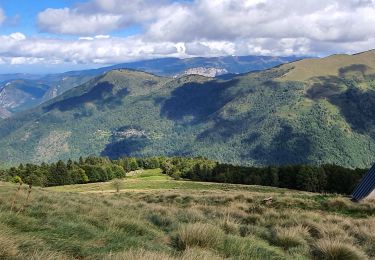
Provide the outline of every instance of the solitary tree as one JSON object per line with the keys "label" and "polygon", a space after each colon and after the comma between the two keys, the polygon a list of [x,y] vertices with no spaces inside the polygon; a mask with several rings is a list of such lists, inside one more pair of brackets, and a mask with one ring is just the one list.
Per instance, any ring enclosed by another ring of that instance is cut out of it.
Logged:
{"label": "solitary tree", "polygon": [[115,188],[117,193],[119,193],[120,190],[122,186],[123,182],[121,179],[114,179],[111,184],[113,185],[111,186]]}

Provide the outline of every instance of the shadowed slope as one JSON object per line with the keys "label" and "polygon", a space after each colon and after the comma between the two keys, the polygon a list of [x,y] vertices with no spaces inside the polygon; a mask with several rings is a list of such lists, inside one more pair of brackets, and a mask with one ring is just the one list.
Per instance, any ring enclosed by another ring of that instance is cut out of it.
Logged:
{"label": "shadowed slope", "polygon": [[[0,122],[0,145],[7,148],[0,151],[0,160],[23,161],[39,161],[44,159],[36,154],[52,155],[45,158],[54,159],[100,154],[116,158],[122,156],[179,155],[203,156],[223,162],[253,165],[308,163],[316,164],[333,163],[351,167],[367,167],[373,162],[375,150],[374,104],[375,78],[372,72],[374,51],[353,56],[342,55],[313,60],[306,60],[280,66],[269,70],[234,76],[224,80],[191,75],[171,79],[133,70],[114,70],[77,87],[31,111]],[[60,153],[52,141],[59,136],[65,137],[58,144],[65,148]]]}

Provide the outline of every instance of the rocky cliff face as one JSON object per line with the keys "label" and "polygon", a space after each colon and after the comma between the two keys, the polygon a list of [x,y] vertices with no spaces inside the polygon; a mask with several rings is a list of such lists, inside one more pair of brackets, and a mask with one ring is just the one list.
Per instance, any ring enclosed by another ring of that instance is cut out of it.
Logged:
{"label": "rocky cliff face", "polygon": [[3,108],[0,107],[0,118],[4,119],[10,117],[11,115],[11,113],[7,110]]}
{"label": "rocky cliff face", "polygon": [[207,77],[215,77],[220,75],[227,74],[228,72],[226,69],[222,68],[203,67],[197,67],[195,68],[191,68],[185,71],[184,71],[183,75],[190,75],[194,74],[195,75],[199,75]]}
{"label": "rocky cliff face", "polygon": [[12,89],[10,83],[6,83],[4,87],[0,90],[0,106],[3,110],[7,110],[15,108],[19,105],[23,104],[28,98],[29,96],[16,89]]}

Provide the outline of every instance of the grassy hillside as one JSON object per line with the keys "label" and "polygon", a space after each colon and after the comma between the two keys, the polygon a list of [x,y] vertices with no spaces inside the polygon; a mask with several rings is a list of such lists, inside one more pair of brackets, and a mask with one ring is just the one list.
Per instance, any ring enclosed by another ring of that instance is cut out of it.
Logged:
{"label": "grassy hillside", "polygon": [[[368,202],[360,204],[351,203],[348,199],[334,195],[323,195],[268,187],[173,181],[156,170],[142,172],[136,176],[129,177],[122,182],[120,193],[116,193],[110,183],[91,184],[49,188],[33,188],[26,206],[27,188],[23,187],[16,198],[16,203],[11,211],[12,201],[17,189],[17,185],[0,182],[0,258],[13,259],[117,259],[269,259],[367,259],[375,256],[373,245],[375,240],[374,220],[375,204]],[[264,201],[272,196],[272,200]]]}
{"label": "grassy hillside", "polygon": [[73,89],[33,110],[4,121],[0,123],[0,145],[7,148],[0,151],[0,160],[14,162],[37,161],[49,161],[96,154],[116,158],[122,156],[182,155],[203,156],[223,162],[252,165],[293,164],[305,163],[312,164],[333,163],[348,167],[368,167],[374,162],[375,146],[374,114],[375,110],[375,87],[372,58],[374,51],[352,56],[333,56],[322,59],[300,61],[264,71],[241,75],[225,80],[192,75],[172,79],[130,70],[114,70]]}
{"label": "grassy hillside", "polygon": [[301,61],[292,62],[284,67],[294,68],[282,78],[286,81],[305,81],[319,77],[342,77],[349,73],[359,76],[370,75],[375,75],[375,50],[364,52],[353,55],[344,55],[346,54],[328,56],[328,57],[320,59],[317,58],[300,60]]}

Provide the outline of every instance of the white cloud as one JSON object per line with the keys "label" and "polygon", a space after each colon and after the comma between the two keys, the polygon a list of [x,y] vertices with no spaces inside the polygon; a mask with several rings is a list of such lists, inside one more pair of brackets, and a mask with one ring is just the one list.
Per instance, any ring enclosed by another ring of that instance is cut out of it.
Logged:
{"label": "white cloud", "polygon": [[225,40],[251,38],[271,38],[275,39],[290,38],[306,38],[317,41],[361,41],[375,35],[375,4],[371,1],[349,0],[307,0],[303,1],[283,0],[246,1],[242,0],[197,0],[192,3],[173,5],[161,12],[159,17],[148,28],[147,35],[154,40],[171,41],[218,40]]}
{"label": "white cloud", "polygon": [[79,40],[87,40],[102,39],[109,39],[110,37],[110,35],[97,35],[93,37],[79,37]]}
{"label": "white cloud", "polygon": [[1,26],[3,22],[4,22],[6,18],[4,10],[1,8],[0,9],[0,26]]}
{"label": "white cloud", "polygon": [[[27,37],[20,33],[0,36],[0,59],[7,63],[77,63],[115,63],[135,60],[169,56],[178,57],[234,55],[322,55],[334,53],[353,53],[375,48],[375,0],[307,0],[303,1],[287,0],[201,0],[173,2],[169,0],[156,1],[152,0],[92,0],[70,7],[55,9],[47,9],[38,14],[38,24],[41,31],[63,34],[78,35],[76,40]],[[139,34],[122,38],[110,36],[112,31],[123,29],[134,25],[143,28]],[[11,58],[18,58],[14,62]]]}
{"label": "white cloud", "polygon": [[42,38],[26,38],[22,33],[12,33],[14,34],[0,36],[0,58],[8,63],[12,64],[49,63],[58,63],[89,64],[96,63],[109,64],[135,60],[168,56],[179,56],[180,54],[176,48],[176,44],[168,42],[158,42],[154,43],[148,42],[144,42],[141,38],[137,37],[120,38],[112,37],[102,36],[73,40]]}
{"label": "white cloud", "polygon": [[38,14],[38,25],[41,31],[47,32],[76,35],[89,35],[104,34],[115,30],[122,29],[135,24],[142,24],[157,17],[158,13],[164,5],[164,1],[140,0],[96,0],[81,4],[71,8],[67,8],[55,9],[49,8]]}
{"label": "white cloud", "polygon": [[19,32],[15,32],[17,33],[13,33],[9,35],[9,38],[16,41],[21,41],[26,39],[26,36],[23,34]]}
{"label": "white cloud", "polygon": [[371,0],[307,0],[301,1],[285,0],[200,0],[175,2],[164,0],[160,1],[144,0],[93,0],[71,7],[56,9],[49,8],[38,14],[38,26],[43,31],[48,32],[86,36],[109,33],[115,30],[120,30],[135,25],[143,27],[147,36],[153,40],[178,42],[183,41],[208,40],[229,40],[243,38],[307,38],[318,41],[351,41],[366,40],[368,36],[375,34],[375,3]]}
{"label": "white cloud", "polygon": [[38,15],[38,23],[39,27],[42,31],[66,34],[90,35],[94,34],[103,33],[114,30],[118,28],[121,21],[121,16],[112,14],[81,14],[74,10],[70,10],[68,7],[63,9],[47,9]]}
{"label": "white cloud", "polygon": [[354,45],[348,42],[337,43],[327,42],[315,42],[306,38],[285,38],[281,39],[263,38],[248,38],[232,41],[221,40],[217,41],[212,40],[204,41],[180,42],[176,43],[172,42],[150,41],[145,41],[141,36],[134,36],[125,38],[113,37],[105,37],[99,36],[87,38],[87,37],[74,40],[27,37],[20,33],[12,33],[14,34],[0,36],[0,59],[3,63],[12,64],[110,64],[132,61],[164,57],[222,56],[229,55],[269,55],[273,56],[286,55],[317,55],[325,51],[332,52],[357,52],[368,49],[375,45],[375,37]]}

